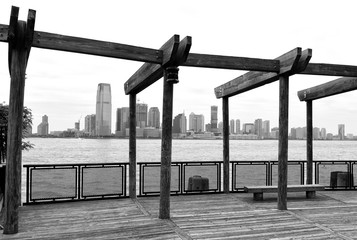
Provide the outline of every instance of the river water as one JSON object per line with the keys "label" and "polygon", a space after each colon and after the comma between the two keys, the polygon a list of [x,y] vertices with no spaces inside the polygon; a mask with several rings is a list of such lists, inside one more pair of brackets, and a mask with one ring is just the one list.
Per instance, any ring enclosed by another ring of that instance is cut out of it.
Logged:
{"label": "river water", "polygon": [[[36,145],[32,150],[23,152],[23,164],[86,163],[128,162],[129,156],[129,139],[76,139],[54,138],[30,138],[26,140]],[[223,140],[174,140],[172,144],[172,161],[221,161],[223,158]],[[230,161],[278,160],[278,140],[230,140]],[[314,141],[313,146],[314,160],[357,160],[357,141]],[[160,162],[161,156],[161,139],[138,139],[136,144],[137,146],[137,162]],[[293,140],[295,141],[289,141],[289,147],[288,156],[289,160],[306,160],[306,141]]]}

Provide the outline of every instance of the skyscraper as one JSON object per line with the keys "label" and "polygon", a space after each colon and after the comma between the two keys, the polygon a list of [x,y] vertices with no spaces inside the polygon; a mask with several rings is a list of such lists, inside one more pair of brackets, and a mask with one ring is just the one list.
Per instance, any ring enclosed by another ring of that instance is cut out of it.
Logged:
{"label": "skyscraper", "polygon": [[148,125],[149,127],[160,128],[160,112],[158,108],[159,107],[151,107],[149,110],[149,114]]}
{"label": "skyscraper", "polygon": [[126,134],[126,128],[129,128],[129,116],[130,112],[128,107],[124,107],[122,108],[118,108],[116,114],[116,135],[119,136],[124,137]]}
{"label": "skyscraper", "polygon": [[229,125],[230,133],[230,134],[234,134],[235,132],[235,123],[234,119],[231,119],[230,122],[230,127]]}
{"label": "skyscraper", "polygon": [[90,134],[88,135],[93,136],[95,135],[96,123],[96,115],[94,114],[90,115],[87,115],[85,118],[85,133]]}
{"label": "skyscraper", "polygon": [[[270,136],[270,122],[269,120],[265,120],[264,122],[263,120],[263,134],[264,138],[269,138]],[[295,137],[296,139],[296,135],[295,133]]]}
{"label": "skyscraper", "polygon": [[187,129],[187,121],[186,117],[184,113],[180,114],[179,114],[174,118],[172,132],[175,133],[186,133]]}
{"label": "skyscraper", "polygon": [[99,83],[101,84],[98,84],[97,92],[96,107],[96,135],[99,136],[110,136],[111,134],[111,114],[112,110],[111,97],[111,89],[110,84],[103,83]]}
{"label": "skyscraper", "polygon": [[49,128],[48,117],[49,116],[45,115],[43,116],[42,117],[42,122],[38,125],[37,130],[37,134],[42,136],[44,135],[48,135],[49,131]]}
{"label": "skyscraper", "polygon": [[218,119],[218,107],[216,106],[211,106],[211,130],[212,132],[216,132],[218,131],[217,129],[218,125],[217,127]]}
{"label": "skyscraper", "polygon": [[204,132],[204,117],[201,113],[201,115],[197,115],[192,112],[189,116],[189,130],[191,130],[195,132]]}
{"label": "skyscraper", "polygon": [[338,136],[340,140],[344,140],[345,136],[345,125],[343,124],[338,124]]}
{"label": "skyscraper", "polygon": [[263,123],[262,119],[256,119],[254,123],[254,129],[255,133],[258,137],[258,139],[262,139],[263,135]]}
{"label": "skyscraper", "polygon": [[143,103],[137,103],[136,106],[136,119],[137,125],[135,126],[142,128],[144,128],[149,125],[147,124],[148,118],[148,105]]}
{"label": "skyscraper", "polygon": [[240,122],[240,120],[238,119],[236,119],[236,133],[239,134],[241,133]]}

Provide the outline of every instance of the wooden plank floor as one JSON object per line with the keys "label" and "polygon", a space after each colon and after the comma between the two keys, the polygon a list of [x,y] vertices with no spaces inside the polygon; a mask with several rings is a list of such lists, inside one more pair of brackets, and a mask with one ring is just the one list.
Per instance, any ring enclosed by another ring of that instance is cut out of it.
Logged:
{"label": "wooden plank floor", "polygon": [[316,199],[306,199],[304,193],[288,193],[288,211],[277,211],[276,194],[264,194],[264,201],[252,201],[252,194],[227,194],[178,196],[171,197],[171,220],[158,220],[159,198],[155,197],[140,198],[136,201],[129,199],[109,200],[37,205],[22,207],[20,213],[20,233],[13,235],[3,235],[0,230],[0,239],[292,239],[357,239],[357,191],[326,191],[317,193]]}

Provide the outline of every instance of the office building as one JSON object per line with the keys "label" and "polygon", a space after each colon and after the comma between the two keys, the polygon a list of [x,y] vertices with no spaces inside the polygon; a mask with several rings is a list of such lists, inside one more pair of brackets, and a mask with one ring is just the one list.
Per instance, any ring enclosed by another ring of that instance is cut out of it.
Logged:
{"label": "office building", "polygon": [[255,132],[254,128],[254,124],[252,123],[247,123],[243,124],[243,134],[254,134]]}
{"label": "office building", "polygon": [[326,128],[321,128],[321,133],[320,131],[321,137],[321,139],[325,140],[327,137],[327,135]]}
{"label": "office building", "polygon": [[129,128],[129,116],[130,112],[128,107],[124,107],[122,108],[117,108],[116,117],[116,133],[115,131],[116,136],[125,137],[126,135],[126,129]]}
{"label": "office building", "polygon": [[158,128],[156,129],[160,128],[160,112],[158,108],[159,107],[151,107],[149,110],[148,127],[149,127]]}
{"label": "office building", "polygon": [[201,113],[201,115],[197,115],[192,112],[189,116],[189,130],[193,131],[197,133],[202,132],[204,132],[204,125],[205,127],[204,121],[204,117]]}
{"label": "office building", "polygon": [[263,137],[265,138],[269,138],[270,136],[270,122],[269,120],[265,120],[264,122],[263,120],[263,127],[262,125],[263,131]]}
{"label": "office building", "polygon": [[137,103],[136,106],[136,122],[137,122],[136,126],[140,128],[144,128],[148,126],[148,105],[144,103]]}
{"label": "office building", "polygon": [[343,124],[338,124],[338,137],[340,140],[344,140],[345,136],[345,125]]}
{"label": "office building", "polygon": [[238,119],[236,119],[236,124],[235,131],[236,129],[236,134],[240,134],[241,133],[240,120]]}
{"label": "office building", "polygon": [[320,139],[320,129],[316,127],[314,128],[313,129],[313,139],[316,140]]}
{"label": "office building", "polygon": [[254,123],[254,132],[258,137],[258,139],[262,139],[263,137],[263,123],[262,119],[256,119]]}
{"label": "office building", "polygon": [[218,130],[217,131],[218,125],[217,127],[218,119],[218,107],[216,106],[211,106],[211,131],[213,132],[217,132]]}
{"label": "office building", "polygon": [[186,117],[184,113],[176,115],[173,121],[173,125],[172,132],[174,133],[181,134],[186,133],[187,129],[187,121]]}
{"label": "office building", "polygon": [[85,118],[85,133],[91,136],[95,136],[96,122],[96,115],[94,114],[90,115],[87,115]]}
{"label": "office building", "polygon": [[232,120],[231,118],[229,127],[230,131],[230,134],[235,134],[236,133],[235,130],[235,122],[233,118]]}
{"label": "office building", "polygon": [[99,84],[98,85],[97,91],[96,108],[96,136],[110,136],[111,134],[111,116],[112,111],[111,96],[111,88],[110,84],[105,83],[101,83]]}
{"label": "office building", "polygon": [[49,131],[49,128],[48,117],[49,116],[45,115],[43,116],[42,117],[42,122],[38,125],[37,130],[37,135],[39,135],[43,136],[48,135]]}

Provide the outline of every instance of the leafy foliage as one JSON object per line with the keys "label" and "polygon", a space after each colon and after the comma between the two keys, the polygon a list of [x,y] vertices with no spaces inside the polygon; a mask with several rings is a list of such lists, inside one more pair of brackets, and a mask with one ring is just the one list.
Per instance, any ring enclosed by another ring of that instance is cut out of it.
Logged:
{"label": "leafy foliage", "polygon": [[[0,162],[4,162],[6,160],[7,140],[8,121],[9,107],[8,105],[0,105]],[[32,126],[32,113],[30,109],[26,107],[24,107],[23,114],[23,126],[22,133],[23,131],[22,138],[25,139],[28,128]],[[22,141],[22,148],[23,150],[27,150],[32,149],[34,145],[27,141]]]}

